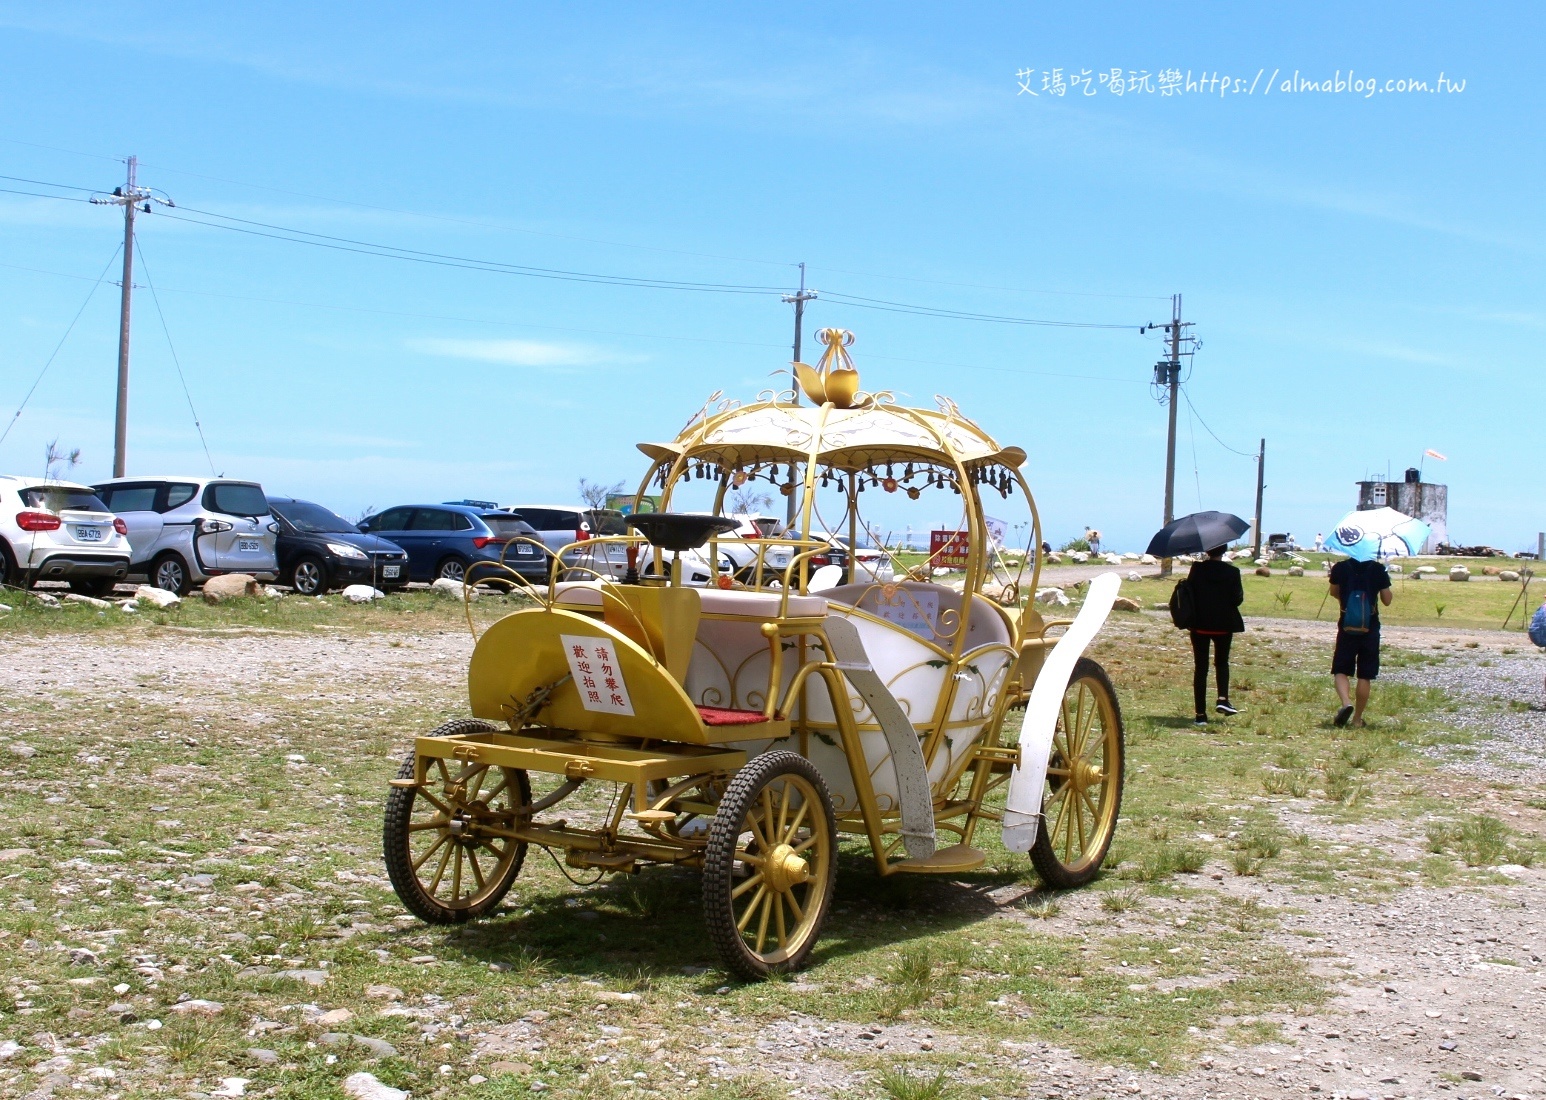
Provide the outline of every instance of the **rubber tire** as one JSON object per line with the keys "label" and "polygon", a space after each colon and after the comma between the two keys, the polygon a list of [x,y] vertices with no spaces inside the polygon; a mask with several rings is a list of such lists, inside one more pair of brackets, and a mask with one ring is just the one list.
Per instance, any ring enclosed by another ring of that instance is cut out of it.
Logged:
{"label": "rubber tire", "polygon": [[[299,558],[292,564],[289,577],[290,585],[297,594],[307,596],[323,595],[330,589],[330,580],[326,564],[318,557],[308,555]],[[302,587],[301,569],[307,565],[315,568],[318,581],[317,586],[309,589]]]}
{"label": "rubber tire", "polygon": [[101,599],[111,596],[118,583],[116,578],[81,578],[68,581],[70,589],[73,593]]}
{"label": "rubber tire", "polygon": [[[803,968],[820,936],[821,928],[830,909],[837,862],[836,854],[837,837],[835,813],[826,780],[810,760],[791,751],[777,750],[760,755],[733,776],[710,823],[703,865],[703,909],[709,937],[729,971],[746,980],[763,980],[775,973],[791,973]],[[822,801],[829,829],[828,843],[832,852],[822,909],[816,919],[814,932],[799,953],[772,967],[748,951],[736,923],[731,895],[736,846],[747,809],[763,786],[774,777],[795,771],[812,784]]]}
{"label": "rubber tire", "polygon": [[1081,657],[1076,664],[1069,683],[1088,677],[1095,679],[1109,697],[1115,714],[1118,779],[1114,798],[1116,802],[1112,813],[1113,827],[1097,858],[1082,872],[1071,872],[1062,864],[1053,850],[1044,818],[1040,824],[1029,855],[1035,869],[1043,884],[1050,889],[1074,889],[1086,885],[1098,876],[1116,832],[1116,822],[1120,820],[1121,803],[1125,782],[1125,735],[1119,700],[1108,674],[1101,665],[1089,658]]}
{"label": "rubber tire", "polygon": [[7,587],[20,588],[25,587],[13,554],[9,546],[4,540],[0,540],[0,587]]}
{"label": "rubber tire", "polygon": [[[395,892],[406,908],[426,923],[444,925],[464,923],[484,916],[498,906],[520,873],[529,846],[517,842],[514,860],[504,883],[478,905],[455,909],[442,905],[425,893],[412,866],[407,839],[416,792],[409,788],[391,787],[386,801],[383,829],[383,852],[386,869]],[[484,732],[495,732],[506,728],[476,719],[457,719],[445,723],[431,732],[429,736],[442,737]],[[515,769],[522,804],[529,805],[533,800],[527,771]],[[410,750],[395,778],[412,779],[415,773],[416,753]]]}
{"label": "rubber tire", "polygon": [[[432,580],[443,579],[449,579],[461,583],[465,583],[468,563],[462,558],[455,556],[448,556],[440,561],[437,565]],[[453,572],[448,572],[449,568]]]}
{"label": "rubber tire", "polygon": [[[186,596],[192,588],[192,580],[187,564],[181,556],[174,552],[167,552],[160,555],[152,561],[149,573],[151,585],[172,592],[180,597]],[[168,587],[161,576],[162,569],[174,566],[181,581],[174,587]]]}

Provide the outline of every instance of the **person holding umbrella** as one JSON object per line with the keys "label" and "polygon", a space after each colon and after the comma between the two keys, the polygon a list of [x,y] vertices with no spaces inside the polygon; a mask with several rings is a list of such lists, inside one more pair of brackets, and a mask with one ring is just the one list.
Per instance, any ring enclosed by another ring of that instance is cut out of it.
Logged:
{"label": "person holding umbrella", "polygon": [[1250,527],[1248,523],[1236,516],[1210,511],[1182,517],[1158,532],[1150,542],[1147,553],[1163,558],[1206,550],[1206,559],[1193,564],[1186,579],[1178,587],[1185,586],[1185,600],[1173,600],[1172,607],[1186,608],[1177,618],[1176,626],[1189,630],[1194,660],[1193,686],[1195,726],[1208,725],[1206,705],[1209,658],[1212,649],[1217,691],[1215,711],[1228,717],[1239,712],[1229,700],[1229,657],[1233,634],[1245,631],[1240,609],[1244,595],[1240,569],[1222,560],[1227,544]]}

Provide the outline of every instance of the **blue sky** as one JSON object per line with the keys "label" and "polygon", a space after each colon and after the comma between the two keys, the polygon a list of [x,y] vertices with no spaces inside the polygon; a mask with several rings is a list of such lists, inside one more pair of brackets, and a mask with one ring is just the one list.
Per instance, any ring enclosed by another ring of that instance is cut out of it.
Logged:
{"label": "blue sky", "polygon": [[[986,324],[814,302],[806,325],[850,327],[864,381],[926,403],[946,392],[1002,441],[1023,445],[1049,538],[1058,543],[1092,522],[1119,546],[1139,548],[1160,521],[1165,415],[1147,386],[1160,344],[1138,326],[1165,318],[1176,291],[1203,342],[1193,371],[1179,423],[1177,506],[1252,512],[1254,462],[1237,454],[1268,438],[1266,527],[1308,538],[1352,506],[1358,477],[1415,463],[1427,447],[1450,456],[1424,468],[1450,485],[1451,535],[1519,550],[1546,524],[1538,483],[1543,275],[1541,8],[1532,5],[1300,4],[1291,13],[1233,5],[404,5],[122,6],[0,3],[0,175],[110,191],[129,152],[190,219],[205,211],[327,235],[514,264],[676,281],[790,288],[802,259],[818,291],[998,315],[1122,325],[1115,329]],[[310,247],[154,215],[140,220],[143,253],[217,469],[353,512],[412,499],[573,500],[576,477],[633,482],[643,470],[635,440],[669,438],[712,389],[751,398],[787,360],[792,318],[775,293],[695,293],[491,274]],[[10,419],[119,241],[122,222],[110,208],[0,192],[0,417]],[[101,285],[0,450],[0,470],[33,470],[48,440],[83,449],[82,478],[110,473],[118,292]],[[151,294],[136,293],[130,472],[208,470]],[[1112,71],[1237,76],[1256,92],[1111,93],[1108,79],[1059,97],[1043,90],[1044,75]],[[1287,93],[1283,79],[1346,77],[1466,82],[1459,93]],[[0,179],[0,188],[77,197],[84,193]],[[883,527],[938,519],[879,510]]]}

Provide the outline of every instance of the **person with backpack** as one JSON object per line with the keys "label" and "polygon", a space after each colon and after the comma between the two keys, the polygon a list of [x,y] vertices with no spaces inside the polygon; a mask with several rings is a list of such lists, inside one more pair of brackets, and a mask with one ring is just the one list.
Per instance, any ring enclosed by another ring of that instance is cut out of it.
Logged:
{"label": "person with backpack", "polygon": [[1239,713],[1229,701],[1229,657],[1233,634],[1243,632],[1245,628],[1239,608],[1244,597],[1240,568],[1222,560],[1226,547],[1221,545],[1208,549],[1206,558],[1193,564],[1186,579],[1177,585],[1171,601],[1172,615],[1176,625],[1189,631],[1194,657],[1193,685],[1195,726],[1207,726],[1206,698],[1210,647],[1213,653],[1217,694],[1214,710],[1225,717]]}
{"label": "person with backpack", "polygon": [[[1389,574],[1384,564],[1377,560],[1363,561],[1347,558],[1333,565],[1329,574],[1330,594],[1339,600],[1340,612],[1331,670],[1341,705],[1334,718],[1334,726],[1341,728],[1351,724],[1361,728],[1372,685],[1379,672],[1380,626],[1376,602],[1390,606],[1393,596]],[[1356,677],[1356,692],[1349,684]]]}
{"label": "person with backpack", "polygon": [[1533,643],[1539,647],[1546,649],[1546,602],[1544,602],[1531,618],[1528,627],[1528,636]]}

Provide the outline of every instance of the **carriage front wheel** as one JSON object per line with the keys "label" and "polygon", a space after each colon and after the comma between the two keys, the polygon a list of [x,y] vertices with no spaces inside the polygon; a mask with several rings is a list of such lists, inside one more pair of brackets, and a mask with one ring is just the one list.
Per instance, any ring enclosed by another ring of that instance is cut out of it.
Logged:
{"label": "carriage front wheel", "polygon": [[836,830],[834,812],[826,783],[811,761],[795,753],[783,750],[764,753],[734,775],[711,822],[703,867],[704,912],[710,937],[730,971],[751,980],[798,969],[808,960],[828,911],[835,871]]}
{"label": "carriage front wheel", "polygon": [[1082,886],[1095,878],[1112,842],[1120,808],[1123,784],[1124,744],[1122,721],[1117,697],[1106,671],[1092,659],[1080,658],[1063,697],[1047,771],[1042,820],[1029,856],[1045,885],[1061,889]]}
{"label": "carriage front wheel", "polygon": [[[424,785],[417,787],[393,787],[387,799],[383,833],[384,860],[390,881],[403,905],[424,921],[436,924],[462,923],[492,912],[508,891],[524,862],[527,846],[507,834],[516,827],[521,810],[531,804],[529,777],[524,770],[437,758],[430,761]],[[494,731],[500,727],[472,719],[461,719],[441,725],[430,736],[452,736]],[[416,776],[416,756],[410,751],[397,776],[409,781]]]}

